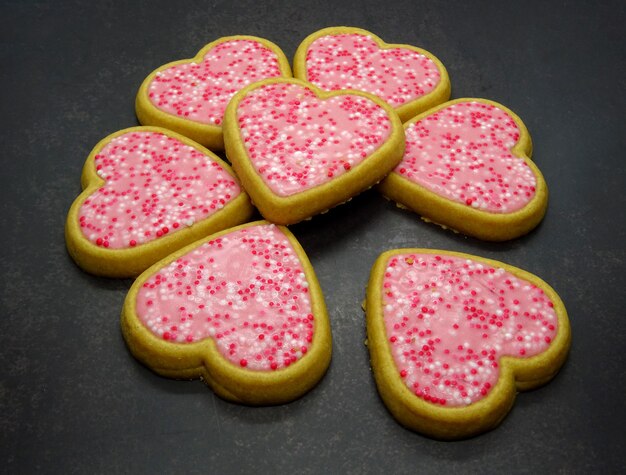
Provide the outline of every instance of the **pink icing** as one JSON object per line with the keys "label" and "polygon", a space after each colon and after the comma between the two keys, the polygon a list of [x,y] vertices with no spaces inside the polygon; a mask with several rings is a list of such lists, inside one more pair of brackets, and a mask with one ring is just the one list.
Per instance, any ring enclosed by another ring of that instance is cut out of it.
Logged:
{"label": "pink icing", "polygon": [[447,255],[421,254],[405,254],[391,257],[386,268],[382,292],[384,324],[397,370],[408,388],[424,400],[442,405],[465,406],[477,401],[487,395],[499,377],[499,357],[505,355],[523,358],[539,354],[548,348],[557,331],[557,319],[552,302],[540,288],[500,268],[494,268],[480,262]]}
{"label": "pink icing", "polygon": [[386,141],[391,131],[391,122],[385,109],[369,99],[359,96],[347,94],[321,100],[310,89],[296,84],[282,83],[265,85],[251,91],[238,105],[238,119],[242,137],[251,163],[270,189],[279,196],[288,196],[322,184],[345,173],[363,161]]}
{"label": "pink icing", "polygon": [[353,89],[360,90],[377,95],[394,107],[399,107],[406,103],[417,99],[431,92],[439,83],[440,73],[435,63],[425,55],[409,49],[401,48],[381,49],[370,36],[359,34],[342,34],[338,35],[329,35],[318,38],[308,47],[306,58],[307,80],[325,90]]}
{"label": "pink icing", "polygon": [[276,370],[290,365],[302,357],[310,347],[313,338],[314,322],[308,290],[309,285],[298,257],[286,236],[275,225],[257,225],[223,235],[196,248],[157,272],[148,279],[137,294],[136,311],[140,319],[151,332],[165,340],[182,344],[213,338],[221,354],[233,364],[255,370]]}
{"label": "pink icing", "polygon": [[227,105],[233,95],[248,84],[263,79],[282,75],[276,54],[263,44],[250,40],[230,40],[218,44],[207,52],[200,63],[189,62],[173,66],[157,73],[149,87],[149,98],[156,107],[170,114],[204,124],[220,125]]}
{"label": "pink icing", "polygon": [[531,201],[535,193],[536,178],[533,172],[523,159],[513,155],[510,150],[519,140],[520,132],[513,118],[503,110],[493,105],[477,102],[461,102],[446,107],[410,125],[406,130],[406,149],[403,159],[394,171],[431,191],[451,200],[482,210],[494,213],[508,213],[521,209]]}
{"label": "pink icing", "polygon": [[217,163],[196,149],[162,133],[140,131],[126,133],[115,138],[105,145],[95,157],[94,162],[98,175],[105,180],[105,184],[84,201],[79,211],[79,222],[83,235],[95,244],[107,248],[122,248],[131,247],[151,241],[166,234],[175,232],[215,213],[241,192],[234,178]]}

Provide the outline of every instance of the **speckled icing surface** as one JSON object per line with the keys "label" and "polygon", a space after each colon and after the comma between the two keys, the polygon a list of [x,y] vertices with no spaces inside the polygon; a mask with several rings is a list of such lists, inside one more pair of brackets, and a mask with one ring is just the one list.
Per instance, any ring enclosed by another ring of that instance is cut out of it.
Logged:
{"label": "speckled icing surface", "polygon": [[235,365],[255,370],[277,370],[298,361],[309,349],[313,338],[314,322],[306,277],[299,259],[287,237],[275,225],[256,225],[225,234],[198,247],[166,266],[148,279],[137,294],[136,311],[139,318],[150,331],[164,340],[182,344],[213,338],[221,354]]}
{"label": "speckled icing surface", "polygon": [[360,90],[377,95],[394,107],[399,107],[406,103],[417,99],[431,92],[440,81],[440,73],[436,65],[429,57],[416,51],[404,48],[395,48],[381,49],[371,36],[361,34],[352,33],[323,36],[312,42],[307,51],[306,58],[307,80],[325,90],[353,89]]}
{"label": "speckled icing surface", "polygon": [[322,184],[345,173],[362,162],[385,142],[391,133],[391,122],[384,108],[367,98],[349,94],[320,99],[310,89],[296,84],[281,83],[264,85],[251,91],[239,103],[237,111],[241,135],[251,163],[273,193],[280,196],[288,196]]}
{"label": "speckled icing surface", "polygon": [[506,355],[523,358],[539,354],[547,349],[557,333],[557,318],[551,301],[540,288],[500,268],[494,268],[480,262],[442,254],[402,254],[393,256],[388,261],[383,282],[383,311],[386,333],[397,370],[407,387],[420,398],[433,403],[448,406],[466,406],[486,396],[496,383],[499,375],[499,357]]}
{"label": "speckled icing surface", "polygon": [[478,209],[494,213],[509,213],[521,209],[531,201],[535,194],[537,180],[532,170],[523,159],[513,155],[510,150],[520,139],[519,128],[511,116],[503,110],[493,105],[472,101],[450,105],[410,125],[406,130],[406,149],[403,159],[394,171],[404,177],[447,199]]}
{"label": "speckled icing surface", "polygon": [[152,104],[163,111],[178,117],[205,124],[220,126],[225,109],[232,96],[238,91],[249,84],[266,78],[282,76],[276,54],[266,46],[258,42],[250,40],[230,40],[218,44],[208,51],[201,62],[197,63],[192,62],[179,64],[158,72],[149,86],[148,95]]}
{"label": "speckled icing surface", "polygon": [[114,138],[100,150],[93,160],[98,175],[105,180],[105,184],[85,200],[79,209],[79,225],[84,236],[96,245],[113,249],[134,247],[182,229],[213,214],[239,195],[240,189],[234,178],[220,165],[196,149],[176,139],[157,132],[137,131],[126,133]]}

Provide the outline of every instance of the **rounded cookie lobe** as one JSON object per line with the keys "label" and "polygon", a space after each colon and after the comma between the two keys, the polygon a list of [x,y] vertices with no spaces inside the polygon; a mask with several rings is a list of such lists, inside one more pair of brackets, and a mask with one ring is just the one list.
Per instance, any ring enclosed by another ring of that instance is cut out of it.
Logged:
{"label": "rounded cookie lobe", "polygon": [[515,238],[532,230],[543,218],[547,205],[547,187],[540,171],[528,157],[532,150],[530,137],[522,121],[512,112],[500,104],[482,99],[458,99],[444,104],[412,120],[405,124],[406,149],[402,160],[378,187],[384,195],[422,215],[425,219],[466,234],[487,240],[503,240]]}
{"label": "rounded cookie lobe", "polygon": [[122,316],[122,328],[129,347],[135,356],[158,373],[175,378],[203,378],[223,398],[250,404],[270,404],[286,402],[300,396],[314,386],[324,373],[329,363],[331,349],[329,325],[322,294],[311,266],[294,236],[285,228],[265,222],[255,222],[219,233],[184,249],[154,266],[138,278],[128,295]]}
{"label": "rounded cookie lobe", "polygon": [[398,162],[404,148],[403,128],[397,114],[386,104],[374,96],[356,91],[348,91],[325,93],[305,82],[293,79],[273,79],[256,83],[244,89],[233,98],[226,111],[224,133],[227,156],[262,215],[270,221],[281,224],[291,224],[324,211],[347,200],[381,180]]}
{"label": "rounded cookie lobe", "polygon": [[471,436],[495,427],[512,407],[516,390],[530,389],[549,381],[564,363],[570,344],[570,330],[566,311],[557,294],[542,280],[522,270],[499,262],[454,252],[422,249],[398,249],[381,254],[373,267],[368,288],[366,305],[368,340],[373,369],[379,391],[389,410],[403,425],[436,438],[452,439]]}
{"label": "rounded cookie lobe", "polygon": [[298,48],[294,60],[294,77],[306,80],[327,91],[344,90],[359,90],[376,95],[394,107],[403,121],[447,100],[450,95],[450,84],[446,69],[440,61],[429,52],[410,45],[388,44],[367,30],[349,27],[330,27],[315,32],[307,37]]}
{"label": "rounded cookie lobe", "polygon": [[140,88],[136,100],[136,111],[140,122],[145,125],[163,126],[189,137],[201,144],[215,150],[223,150],[222,122],[225,109],[232,96],[242,88],[256,81],[272,77],[291,77],[291,70],[287,59],[278,46],[264,39],[250,36],[233,36],[221,38],[205,46],[193,59],[176,61],[160,67],[154,71],[145,79]]}
{"label": "rounded cookie lobe", "polygon": [[145,127],[136,127],[117,132],[103,139],[94,149],[85,163],[82,179],[84,190],[71,207],[66,224],[66,240],[69,252],[79,265],[89,272],[100,275],[124,277],[135,276],[157,260],[205,235],[243,222],[252,214],[252,208],[246,193],[242,191],[231,169],[215,155],[194,142],[165,129]]}

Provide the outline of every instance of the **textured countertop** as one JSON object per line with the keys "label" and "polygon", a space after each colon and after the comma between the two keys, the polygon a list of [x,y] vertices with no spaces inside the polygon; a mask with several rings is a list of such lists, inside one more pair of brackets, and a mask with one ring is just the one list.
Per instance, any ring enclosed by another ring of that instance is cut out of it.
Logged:
{"label": "textured countertop", "polygon": [[[625,89],[626,61],[624,2],[423,2],[406,0],[329,2],[322,0],[270,7],[259,1],[52,2],[4,1],[0,6],[0,158],[1,261],[0,288],[0,459],[5,473],[245,473],[390,473],[617,472],[625,468],[626,319],[623,277],[626,257]],[[99,278],[83,273],[66,254],[62,229],[69,206],[80,191],[80,170],[93,145],[111,132],[137,124],[133,99],[145,75],[166,62],[191,57],[205,44],[223,35],[246,34],[264,37],[280,45],[291,59],[301,39],[319,28],[337,25],[358,26],[372,31],[388,42],[413,44],[431,51],[448,67],[453,97],[483,97],[503,103],[522,117],[534,141],[534,157],[550,188],[550,203],[544,222],[528,236],[505,243],[487,243],[439,229],[370,191],[331,211],[291,228],[310,257],[326,297],[334,339],[332,364],[322,383],[300,400],[279,407],[251,408],[222,401],[200,382],[181,382],[158,377],[131,357],[120,334],[119,313],[131,281]],[[546,280],[560,294],[568,310],[574,336],[570,357],[559,375],[546,387],[519,395],[513,409],[498,429],[473,439],[451,443],[437,442],[398,426],[379,399],[370,370],[361,302],[371,266],[379,252],[396,247],[425,247],[466,252],[500,260],[525,269]]]}

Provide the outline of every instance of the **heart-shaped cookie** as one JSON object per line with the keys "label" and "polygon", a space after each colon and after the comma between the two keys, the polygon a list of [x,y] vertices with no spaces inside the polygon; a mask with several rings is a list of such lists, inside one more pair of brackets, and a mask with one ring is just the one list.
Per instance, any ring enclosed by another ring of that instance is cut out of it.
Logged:
{"label": "heart-shaped cookie", "polygon": [[291,77],[291,69],[288,61],[281,49],[270,41],[252,36],[233,36],[221,38],[207,45],[192,59],[175,61],[159,67],[146,78],[139,89],[136,99],[136,113],[141,124],[161,126],[178,132],[213,150],[223,150],[222,125],[224,110],[234,94],[247,85],[262,79],[280,76]]}
{"label": "heart-shaped cookie", "polygon": [[330,27],[318,31],[308,36],[297,49],[294,60],[294,76],[312,83],[324,90],[329,91],[351,89],[364,91],[378,96],[394,107],[403,122],[428,109],[447,100],[450,95],[450,83],[446,69],[436,57],[427,51],[413,46],[400,44],[388,44],[372,33],[363,29],[348,27]]}
{"label": "heart-shaped cookie", "polygon": [[542,280],[530,273],[503,263],[456,252],[421,249],[399,249],[382,253],[373,267],[368,285],[366,306],[368,343],[373,371],[380,394],[391,413],[405,426],[436,438],[451,439],[471,436],[496,427],[512,406],[517,390],[531,389],[547,382],[556,374],[566,359],[571,339],[569,323],[564,305],[554,290]]}
{"label": "heart-shaped cookie", "polygon": [[532,144],[528,131],[519,117],[502,105],[485,99],[457,99],[441,105],[405,123],[406,149],[402,161],[379,186],[379,190],[386,196],[418,213],[427,220],[481,239],[499,241],[515,238],[530,231],[541,221],[547,208],[548,192],[546,183],[539,169],[529,158],[532,151]]}
{"label": "heart-shaped cookie", "polygon": [[84,270],[94,274],[115,277],[127,277],[136,276],[150,265],[174,251],[209,234],[245,222],[254,211],[247,195],[240,187],[230,167],[210,151],[186,138],[168,130],[154,127],[135,127],[115,132],[99,142],[88,157],[83,168],[82,183],[84,190],[71,206],[66,223],[66,242],[69,253]]}
{"label": "heart-shaped cookie", "polygon": [[227,155],[253,202],[266,219],[279,224],[291,224],[312,216],[344,202],[381,180],[398,162],[404,149],[404,140],[402,124],[393,109],[377,97],[362,92],[350,91],[324,92],[309,84],[295,79],[269,79],[251,85],[236,94],[228,105],[224,119],[224,136]]}
{"label": "heart-shaped cookie", "polygon": [[232,401],[249,404],[275,404],[287,402],[301,396],[317,383],[328,367],[331,355],[331,334],[323,296],[312,267],[297,240],[286,228],[262,221],[247,224],[221,232],[185,248],[156,264],[139,277],[130,290],[125,302],[121,321],[123,334],[131,351],[138,359],[158,373],[170,377],[182,379],[202,378],[219,396]]}

